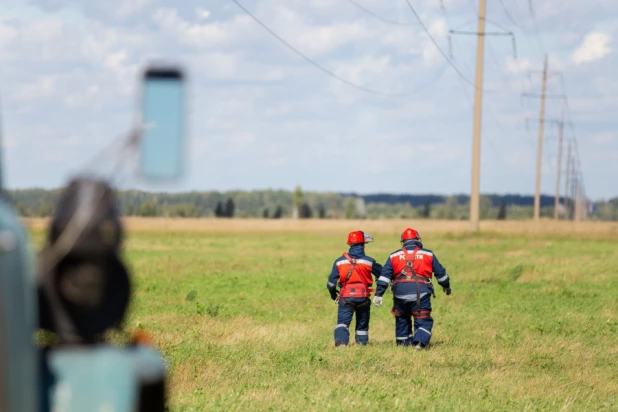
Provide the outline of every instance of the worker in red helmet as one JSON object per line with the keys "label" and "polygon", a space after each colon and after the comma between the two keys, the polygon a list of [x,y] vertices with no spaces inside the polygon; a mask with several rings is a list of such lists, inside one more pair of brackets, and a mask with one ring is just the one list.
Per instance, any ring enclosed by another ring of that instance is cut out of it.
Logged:
{"label": "worker in red helmet", "polygon": [[[413,346],[417,349],[424,349],[430,342],[433,324],[433,319],[431,315],[431,295],[435,296],[431,280],[433,274],[447,296],[452,292],[449,276],[432,251],[423,248],[421,236],[416,230],[408,228],[402,233],[401,240],[402,248],[391,254],[385,264],[377,281],[377,289],[374,303],[377,307],[382,305],[383,295],[392,281],[393,303],[392,312],[396,320],[396,344],[406,346]],[[412,316],[414,320],[414,331],[412,327]]]}
{"label": "worker in red helmet", "polygon": [[[348,252],[335,260],[327,283],[327,287],[333,300],[338,303],[338,320],[334,332],[335,346],[348,345],[349,341],[349,328],[354,314],[356,314],[355,337],[356,343],[364,345],[368,342],[368,337],[371,303],[370,296],[372,291],[373,281],[372,274],[376,277],[380,275],[383,267],[372,258],[365,255],[365,244],[373,241],[373,237],[360,230],[349,233],[347,243],[350,247]],[[338,284],[340,288],[339,295],[337,289]]]}

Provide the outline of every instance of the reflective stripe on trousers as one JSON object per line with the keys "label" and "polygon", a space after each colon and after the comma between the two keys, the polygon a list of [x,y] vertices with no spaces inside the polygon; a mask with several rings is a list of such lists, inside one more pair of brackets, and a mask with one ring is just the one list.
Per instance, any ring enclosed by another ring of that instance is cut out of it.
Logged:
{"label": "reflective stripe on trousers", "polygon": [[349,328],[355,314],[356,315],[355,336],[356,343],[364,344],[368,342],[368,334],[371,304],[367,304],[360,308],[354,310],[347,306],[346,303],[354,305],[357,304],[366,303],[367,299],[359,299],[341,298],[338,303],[338,317],[337,324],[334,330],[334,339],[336,344],[339,343],[348,344],[350,332]]}
{"label": "reflective stripe on trousers", "polygon": [[417,301],[405,301],[395,298],[394,301],[394,311],[396,311],[401,315],[395,317],[395,331],[397,341],[404,341],[408,344],[419,342],[425,345],[429,344],[431,337],[431,333],[433,325],[433,319],[430,315],[431,307],[431,299],[430,295],[426,295],[421,298],[420,305],[422,313],[422,317],[416,317],[412,322],[412,313],[416,311],[417,305]]}

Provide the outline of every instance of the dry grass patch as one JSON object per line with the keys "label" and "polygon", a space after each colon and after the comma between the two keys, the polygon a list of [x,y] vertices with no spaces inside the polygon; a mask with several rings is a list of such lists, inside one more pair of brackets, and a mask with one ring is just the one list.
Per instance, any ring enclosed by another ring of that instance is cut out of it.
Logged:
{"label": "dry grass patch", "polygon": [[[326,236],[344,233],[361,228],[367,232],[390,236],[398,236],[403,229],[410,226],[416,228],[422,234],[458,235],[470,232],[470,224],[466,221],[409,219],[367,220],[320,220],[316,219],[304,220],[280,219],[227,219],[205,218],[155,218],[125,217],[124,221],[130,231],[139,232],[193,232],[238,233],[254,232],[269,233],[309,233]],[[578,236],[582,238],[609,238],[618,239],[618,222],[606,222],[586,221],[582,222],[558,221],[544,219],[538,222],[530,221],[481,221],[481,231],[488,233],[512,234],[536,236],[541,235],[557,235]],[[38,230],[48,227],[48,218],[25,218],[24,221],[29,228]]]}

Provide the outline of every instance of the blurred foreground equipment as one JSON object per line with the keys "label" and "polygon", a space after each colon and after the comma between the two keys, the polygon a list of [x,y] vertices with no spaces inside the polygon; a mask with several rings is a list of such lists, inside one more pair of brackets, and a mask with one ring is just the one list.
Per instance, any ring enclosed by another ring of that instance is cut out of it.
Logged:
{"label": "blurred foreground equipment", "polygon": [[28,239],[14,211],[1,196],[0,198],[0,411],[18,411],[28,412],[37,410],[38,397],[36,395],[39,390],[37,375],[37,354],[33,336],[36,325],[36,290]]}
{"label": "blurred foreground equipment", "polygon": [[123,232],[112,190],[105,182],[86,178],[79,178],[72,181],[61,197],[50,225],[48,244],[42,253],[39,293],[40,327],[56,335],[58,342],[53,349],[44,351],[42,358],[44,374],[43,386],[48,392],[48,404],[65,411],[107,410],[120,411],[165,411],[165,367],[157,352],[149,346],[131,344],[125,347],[113,347],[99,342],[101,335],[111,328],[120,326],[128,306],[131,290],[128,272],[119,255]]}
{"label": "blurred foreground equipment", "polygon": [[[152,346],[152,337],[140,330],[122,345],[105,344],[104,334],[112,329],[120,329],[132,295],[130,276],[121,256],[123,232],[110,179],[81,175],[71,180],[55,208],[45,246],[40,257],[36,277],[28,240],[16,214],[0,191],[0,412],[60,411],[65,412],[103,411],[126,412],[144,411],[157,412],[165,410],[165,365],[160,355]],[[173,67],[148,67],[143,74],[139,121],[133,133],[123,140],[117,153],[105,153],[104,159],[115,161],[113,173],[117,173],[127,156],[140,166],[140,179],[154,181],[175,180],[182,175],[184,153],[184,76],[181,70]],[[50,343],[37,350],[34,340],[37,327]]]}

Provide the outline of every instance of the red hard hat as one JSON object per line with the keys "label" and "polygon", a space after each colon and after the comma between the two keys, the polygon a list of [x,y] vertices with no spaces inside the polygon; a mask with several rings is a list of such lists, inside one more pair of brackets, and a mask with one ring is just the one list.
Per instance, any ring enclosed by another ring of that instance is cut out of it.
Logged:
{"label": "red hard hat", "polygon": [[416,230],[411,228],[406,228],[403,232],[401,236],[401,242],[405,242],[405,241],[417,239],[421,239],[420,235]]}
{"label": "red hard hat", "polygon": [[364,244],[373,241],[373,237],[364,233],[363,231],[354,231],[349,233],[348,237],[347,242],[348,245],[357,244]]}

